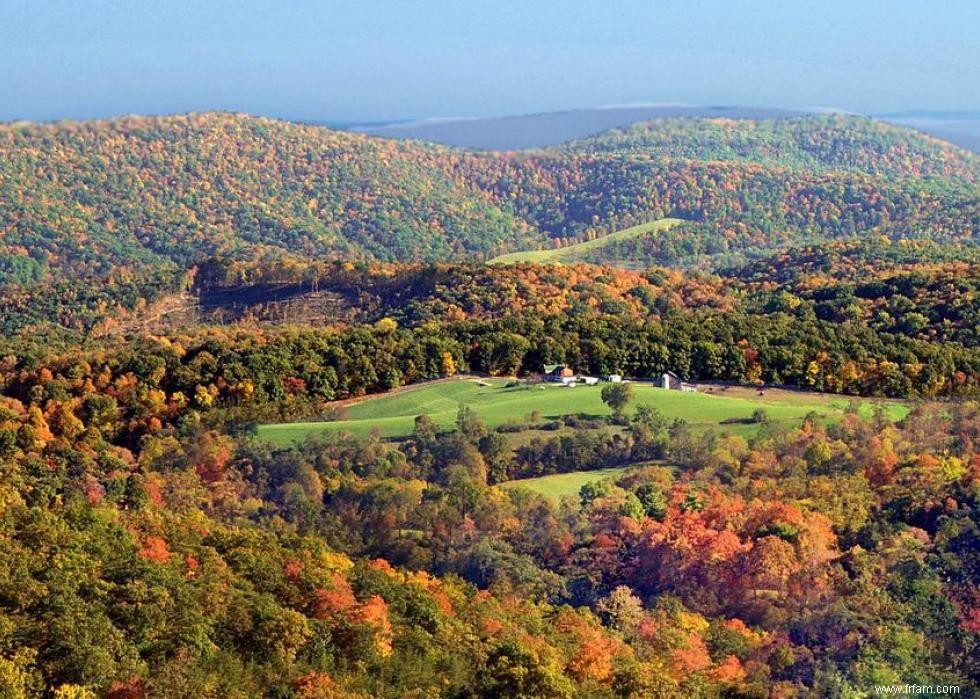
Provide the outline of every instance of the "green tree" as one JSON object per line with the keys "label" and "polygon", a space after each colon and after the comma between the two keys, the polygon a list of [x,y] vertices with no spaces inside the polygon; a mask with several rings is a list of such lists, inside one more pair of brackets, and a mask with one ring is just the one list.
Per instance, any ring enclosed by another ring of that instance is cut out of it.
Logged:
{"label": "green tree", "polygon": [[624,414],[625,408],[634,397],[634,392],[632,384],[628,383],[612,383],[603,387],[601,393],[601,398],[604,403],[609,406],[615,416],[620,417]]}
{"label": "green tree", "polygon": [[636,497],[642,505],[647,516],[662,522],[666,516],[668,509],[668,501],[662,489],[655,485],[650,483],[646,483],[638,486],[634,492]]}
{"label": "green tree", "polygon": [[465,436],[470,442],[478,442],[486,433],[486,428],[484,422],[474,410],[465,404],[460,404],[457,414],[456,423],[459,432]]}
{"label": "green tree", "polygon": [[479,681],[478,696],[488,698],[509,697],[515,699],[565,699],[573,696],[573,689],[569,680],[562,675],[555,662],[513,641],[507,641],[499,646],[490,653],[485,666],[480,673]]}

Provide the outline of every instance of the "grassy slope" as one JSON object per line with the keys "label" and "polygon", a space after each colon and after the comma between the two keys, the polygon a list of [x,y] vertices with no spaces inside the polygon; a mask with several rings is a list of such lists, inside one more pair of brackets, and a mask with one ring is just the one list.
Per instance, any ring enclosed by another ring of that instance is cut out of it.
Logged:
{"label": "grassy slope", "polygon": [[501,484],[501,487],[510,488],[524,488],[556,500],[566,496],[576,496],[586,483],[613,478],[633,467],[629,466],[616,468],[600,469],[592,471],[565,473],[511,481]]}
{"label": "grassy slope", "polygon": [[[520,420],[537,410],[545,420],[576,413],[605,415],[610,412],[600,399],[601,386],[578,386],[572,389],[548,384],[538,388],[505,388],[506,381],[497,379],[480,384],[473,380],[439,382],[367,400],[348,407],[346,421],[275,424],[259,426],[259,438],[286,445],[301,440],[310,434],[346,430],[357,435],[365,435],[376,428],[386,437],[402,437],[412,434],[415,416],[425,413],[444,429],[452,426],[460,403],[466,403],[481,416],[490,428],[515,419]],[[694,426],[722,428],[747,435],[756,428],[753,424],[720,425],[721,420],[749,418],[756,409],[765,409],[773,421],[798,420],[813,410],[832,417],[840,415],[847,404],[847,399],[837,396],[814,394],[757,397],[745,394],[735,397],[697,393],[670,392],[644,384],[634,384],[636,395],[633,405],[649,404],[671,418],[682,418]],[[902,417],[904,408],[893,403],[892,417]]]}
{"label": "grassy slope", "polygon": [[605,236],[562,248],[541,250],[515,252],[498,256],[490,260],[490,264],[510,264],[522,262],[547,263],[569,263],[583,260],[586,255],[612,243],[645,236],[650,234],[668,229],[683,222],[682,219],[666,218],[617,231]]}

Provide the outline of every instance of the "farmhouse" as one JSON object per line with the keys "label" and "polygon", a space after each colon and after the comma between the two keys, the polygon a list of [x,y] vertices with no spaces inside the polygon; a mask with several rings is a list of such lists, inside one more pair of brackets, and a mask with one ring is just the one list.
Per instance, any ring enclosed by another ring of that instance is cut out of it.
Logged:
{"label": "farmhouse", "polygon": [[672,371],[667,371],[662,375],[661,384],[661,388],[668,390],[678,390],[688,392],[696,392],[697,388],[695,385],[684,382]]}
{"label": "farmhouse", "polygon": [[554,382],[566,384],[575,380],[575,373],[568,365],[559,364],[544,365],[544,372],[547,380]]}

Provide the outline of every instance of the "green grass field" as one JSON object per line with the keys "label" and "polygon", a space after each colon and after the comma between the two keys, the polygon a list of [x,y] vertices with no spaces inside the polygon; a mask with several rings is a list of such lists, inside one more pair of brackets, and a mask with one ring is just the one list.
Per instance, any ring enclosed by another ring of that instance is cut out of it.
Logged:
{"label": "green grass field", "polygon": [[625,467],[601,469],[591,471],[566,473],[509,481],[499,485],[504,488],[525,488],[549,498],[556,500],[566,496],[577,496],[582,486],[588,483],[618,476],[633,467]]}
{"label": "green grass field", "polygon": [[[504,379],[492,379],[480,382],[471,378],[429,383],[368,399],[347,407],[347,420],[334,422],[311,422],[261,425],[258,429],[259,438],[284,445],[301,441],[308,435],[343,430],[362,436],[376,429],[386,438],[406,437],[413,432],[415,416],[426,413],[442,428],[452,428],[460,404],[469,405],[492,428],[513,420],[521,420],[536,410],[544,420],[571,414],[608,415],[610,411],[600,399],[601,385],[568,388],[548,383],[530,388],[506,388]],[[746,435],[758,428],[752,424],[720,424],[725,419],[747,419],[759,408],[765,409],[772,421],[797,421],[813,410],[832,418],[840,417],[849,402],[840,396],[803,393],[780,397],[729,396],[671,391],[637,383],[631,409],[640,404],[653,406],[668,417],[684,419],[694,427],[714,427]],[[902,417],[908,408],[891,402],[889,409],[894,419]],[[870,413],[872,406],[869,402],[863,409]]]}
{"label": "green grass field", "polygon": [[683,222],[680,218],[665,218],[614,232],[605,236],[562,248],[554,249],[515,252],[499,256],[490,260],[489,264],[508,264],[522,262],[547,263],[568,263],[580,261],[589,253],[597,250],[611,243],[640,237],[668,229]]}

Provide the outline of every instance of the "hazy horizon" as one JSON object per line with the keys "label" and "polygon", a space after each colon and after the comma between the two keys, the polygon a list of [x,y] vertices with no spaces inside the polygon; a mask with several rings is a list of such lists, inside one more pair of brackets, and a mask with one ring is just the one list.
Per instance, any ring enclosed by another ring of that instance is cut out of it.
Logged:
{"label": "hazy horizon", "polygon": [[204,5],[178,0],[162,11],[150,4],[79,0],[68,6],[44,6],[17,0],[7,5],[0,27],[0,56],[11,69],[0,75],[0,120],[43,121],[218,110],[237,111],[295,120],[352,123],[389,122],[427,118],[484,118],[649,103],[674,103],[798,109],[821,107],[874,115],[910,110],[955,111],[980,109],[980,58],[975,40],[980,6],[961,0],[935,7],[909,1],[870,0],[857,6],[842,0],[831,0],[816,7],[789,7],[767,1],[733,5],[717,0],[680,3],[624,1],[597,6],[580,0],[535,3],[532,8],[514,0],[499,1],[491,8],[468,8],[446,2],[284,3],[219,0]]}

